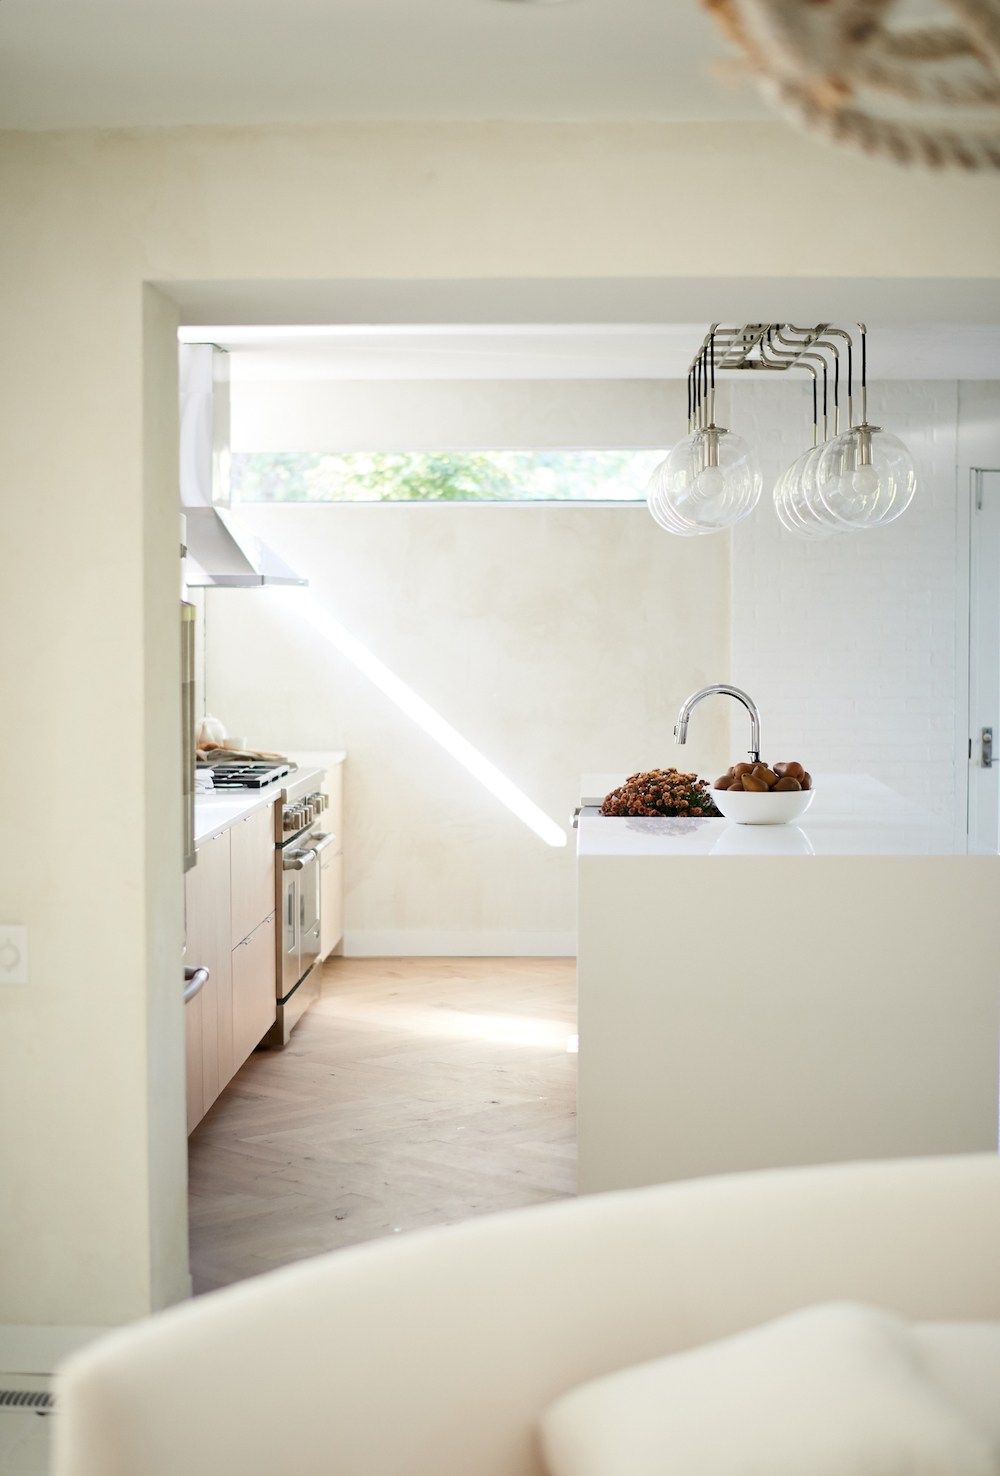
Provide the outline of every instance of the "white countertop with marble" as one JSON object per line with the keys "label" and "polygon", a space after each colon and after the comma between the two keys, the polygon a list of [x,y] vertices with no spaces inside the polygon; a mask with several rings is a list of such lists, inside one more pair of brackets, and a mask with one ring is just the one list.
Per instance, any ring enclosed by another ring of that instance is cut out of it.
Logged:
{"label": "white countertop with marble", "polygon": [[[579,819],[577,849],[580,857],[832,856],[966,855],[966,835],[869,776],[833,774],[815,777],[815,799],[806,814],[795,824],[773,826],[741,825],[724,818],[611,817],[582,813]],[[622,774],[587,774],[581,782],[582,803],[598,805],[605,794],[625,780]]]}

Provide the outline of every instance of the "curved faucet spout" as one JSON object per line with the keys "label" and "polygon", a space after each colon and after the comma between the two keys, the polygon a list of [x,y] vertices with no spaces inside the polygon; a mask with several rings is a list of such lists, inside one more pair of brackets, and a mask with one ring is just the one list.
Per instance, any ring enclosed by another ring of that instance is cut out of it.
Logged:
{"label": "curved faucet spout", "polygon": [[760,715],[755,703],[747,693],[733,686],[725,684],[713,684],[691,694],[682,705],[674,730],[674,737],[678,744],[686,743],[688,722],[693,708],[705,698],[717,694],[732,697],[743,705],[749,714],[751,729],[750,757],[753,762],[758,762],[760,757]]}

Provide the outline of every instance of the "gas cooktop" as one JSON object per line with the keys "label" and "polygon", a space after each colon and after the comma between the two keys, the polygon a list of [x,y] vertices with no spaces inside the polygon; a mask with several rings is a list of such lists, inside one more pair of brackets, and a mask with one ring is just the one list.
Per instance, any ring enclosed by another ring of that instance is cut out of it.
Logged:
{"label": "gas cooktop", "polygon": [[266,787],[290,773],[290,766],[282,764],[274,764],[264,761],[254,761],[246,763],[226,762],[208,766],[212,771],[214,788],[237,788],[260,789]]}

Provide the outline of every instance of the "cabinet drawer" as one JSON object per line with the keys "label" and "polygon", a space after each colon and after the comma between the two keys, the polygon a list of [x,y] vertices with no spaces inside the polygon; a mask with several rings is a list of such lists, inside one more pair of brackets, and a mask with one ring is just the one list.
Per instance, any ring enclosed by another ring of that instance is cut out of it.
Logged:
{"label": "cabinet drawer", "polygon": [[[231,948],[230,863],[230,833],[226,831],[197,846],[197,864],[186,876],[186,965],[208,967],[210,978],[200,993],[185,1006],[189,1080],[189,1131],[208,1110],[232,1075],[232,1012],[230,986]],[[195,1092],[193,1080],[200,1075],[200,1084]]]}
{"label": "cabinet drawer", "polygon": [[268,918],[275,908],[275,855],[273,806],[265,806],[231,827],[232,926],[231,946],[234,947],[248,937],[261,922]]}
{"label": "cabinet drawer", "polygon": [[234,1070],[241,1066],[259,1043],[276,1019],[276,982],[275,917],[274,912],[232,951],[233,1042]]}

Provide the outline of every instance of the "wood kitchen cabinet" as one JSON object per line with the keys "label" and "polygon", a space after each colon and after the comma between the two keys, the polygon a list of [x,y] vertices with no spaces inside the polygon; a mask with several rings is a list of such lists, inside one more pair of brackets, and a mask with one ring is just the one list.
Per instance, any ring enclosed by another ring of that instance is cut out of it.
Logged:
{"label": "wood kitchen cabinet", "polygon": [[268,804],[197,846],[197,864],[185,877],[187,965],[208,967],[210,977],[200,993],[185,1006],[188,1132],[192,1131],[276,1019],[275,867],[274,806]]}
{"label": "wood kitchen cabinet", "polygon": [[230,947],[234,948],[249,936],[257,926],[273,912],[276,906],[274,816],[273,807],[257,810],[231,827],[231,872],[232,902]]}
{"label": "wood kitchen cabinet", "polygon": [[232,952],[233,1000],[233,1032],[235,1069],[239,1069],[274,1023],[276,1016],[276,993],[275,912],[256,927]]}
{"label": "wood kitchen cabinet", "polygon": [[[231,948],[230,937],[230,833],[225,831],[198,846],[196,866],[186,875],[186,965],[208,967],[210,977],[200,993],[185,1009],[195,1008],[185,1030],[189,1040],[195,1035],[195,1017],[200,1015],[201,1110],[198,1119],[208,1110],[233,1073]],[[189,1103],[198,1100],[190,1078],[196,1073],[198,1052],[191,1050],[188,1057]]]}

